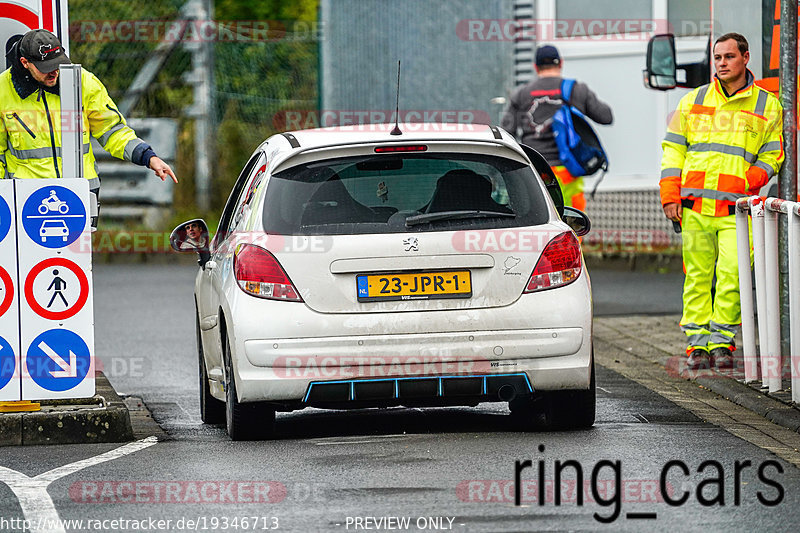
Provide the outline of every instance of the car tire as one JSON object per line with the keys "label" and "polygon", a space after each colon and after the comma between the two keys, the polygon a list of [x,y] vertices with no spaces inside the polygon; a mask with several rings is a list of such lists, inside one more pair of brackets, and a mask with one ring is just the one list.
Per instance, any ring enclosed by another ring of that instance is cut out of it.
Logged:
{"label": "car tire", "polygon": [[259,403],[239,403],[237,394],[229,341],[226,335],[223,339],[225,371],[225,386],[226,398],[225,411],[226,429],[231,439],[235,441],[260,440],[271,438],[274,434],[275,418],[275,409]]}
{"label": "car tire", "polygon": [[594,424],[596,411],[596,388],[594,363],[592,358],[590,385],[589,390],[575,390],[553,391],[548,394],[549,405],[548,414],[548,427],[555,429],[588,429]]}
{"label": "car tire", "polygon": [[596,408],[596,387],[594,362],[592,357],[589,389],[583,390],[572,390],[544,391],[535,396],[529,396],[518,398],[509,402],[509,407],[513,416],[522,430],[528,431],[535,430],[558,430],[581,429],[589,428],[594,424]]}
{"label": "car tire", "polygon": [[199,324],[199,320],[196,313],[196,327],[199,374],[200,416],[203,422],[207,424],[220,424],[225,422],[225,402],[217,399],[211,395],[205,361],[201,334]]}

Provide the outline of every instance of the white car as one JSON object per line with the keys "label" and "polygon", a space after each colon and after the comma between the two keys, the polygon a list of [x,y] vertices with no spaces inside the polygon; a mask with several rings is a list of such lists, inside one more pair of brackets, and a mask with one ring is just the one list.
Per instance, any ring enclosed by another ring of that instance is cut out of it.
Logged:
{"label": "white car", "polygon": [[400,124],[400,135],[390,133],[394,125],[357,126],[298,131],[271,136],[255,150],[235,184],[208,248],[187,247],[185,226],[201,219],[179,225],[171,237],[174,250],[198,249],[201,267],[195,283],[202,420],[207,423],[225,422],[231,439],[268,438],[274,431],[275,412],[315,407],[339,409],[384,406],[476,405],[480,402],[509,402],[512,413],[523,421],[544,420],[554,427],[589,427],[594,423],[595,405],[591,292],[578,237],[589,231],[589,219],[579,211],[563,207],[560,189],[543,157],[502,130],[489,126]]}

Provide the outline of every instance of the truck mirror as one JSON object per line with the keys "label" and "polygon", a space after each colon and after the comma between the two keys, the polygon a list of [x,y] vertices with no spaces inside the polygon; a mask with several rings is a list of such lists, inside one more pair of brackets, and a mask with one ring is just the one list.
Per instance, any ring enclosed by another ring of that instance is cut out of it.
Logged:
{"label": "truck mirror", "polygon": [[661,90],[669,90],[677,87],[676,70],[676,57],[674,36],[671,34],[664,34],[652,37],[648,43],[646,64],[645,79],[646,84],[651,88]]}

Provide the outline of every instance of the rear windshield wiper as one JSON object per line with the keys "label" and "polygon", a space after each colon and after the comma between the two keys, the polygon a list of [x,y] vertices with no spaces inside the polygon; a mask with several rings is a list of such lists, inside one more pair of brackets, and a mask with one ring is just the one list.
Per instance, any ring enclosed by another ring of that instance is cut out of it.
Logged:
{"label": "rear windshield wiper", "polygon": [[516,216],[514,213],[474,210],[460,210],[458,211],[448,211],[416,215],[406,218],[405,223],[406,227],[431,222],[445,220],[465,219],[476,218],[510,217],[512,218]]}

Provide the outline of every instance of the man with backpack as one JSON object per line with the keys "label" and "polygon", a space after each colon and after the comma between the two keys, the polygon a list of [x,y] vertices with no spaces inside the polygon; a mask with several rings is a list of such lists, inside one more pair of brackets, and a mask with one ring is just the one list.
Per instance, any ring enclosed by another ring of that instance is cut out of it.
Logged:
{"label": "man with backpack", "polygon": [[[582,177],[571,173],[564,165],[560,155],[553,126],[555,116],[565,103],[572,106],[597,123],[607,125],[612,123],[613,119],[611,108],[597,97],[586,84],[569,80],[562,86],[562,74],[563,62],[557,49],[551,45],[543,45],[537,49],[535,57],[535,68],[538,78],[523,87],[514,93],[502,119],[502,127],[542,154],[550,164],[561,186],[565,204],[585,211],[585,201]],[[565,86],[572,89],[569,98],[565,98],[562,90]]]}

